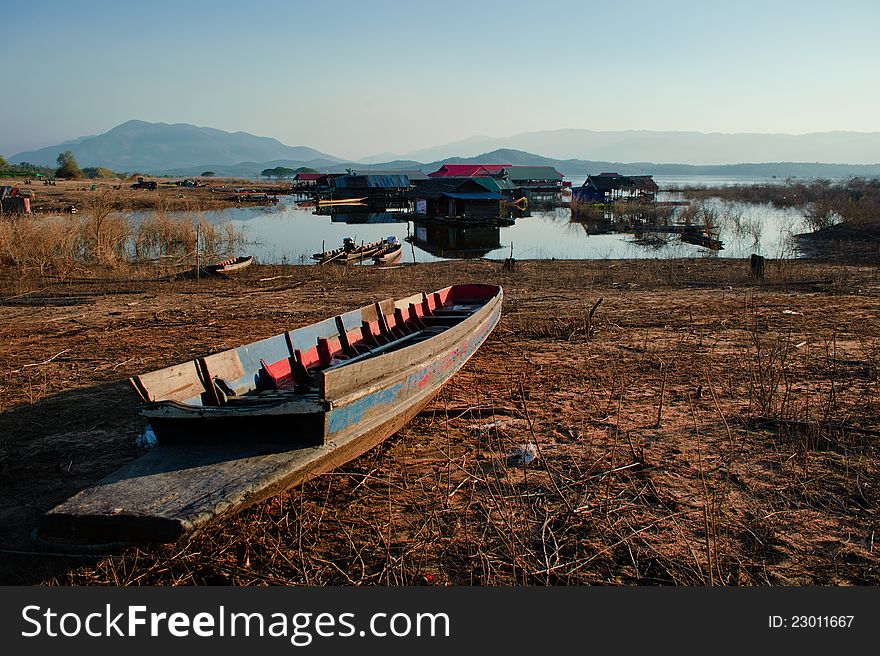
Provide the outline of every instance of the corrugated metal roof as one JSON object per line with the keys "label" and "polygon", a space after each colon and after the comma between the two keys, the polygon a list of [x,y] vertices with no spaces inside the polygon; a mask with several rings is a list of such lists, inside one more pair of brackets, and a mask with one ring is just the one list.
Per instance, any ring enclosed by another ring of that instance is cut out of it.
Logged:
{"label": "corrugated metal roof", "polygon": [[465,177],[486,176],[500,173],[506,167],[512,166],[508,164],[444,164],[436,171],[428,174],[428,177],[434,178],[441,177]]}
{"label": "corrugated metal roof", "polygon": [[338,188],[378,188],[405,189],[410,186],[409,179],[406,175],[346,175],[330,179],[331,186]]}
{"label": "corrugated metal roof", "polygon": [[614,173],[603,173],[599,175],[592,175],[587,178],[583,186],[595,188],[597,191],[609,192],[616,190],[629,190],[633,189],[643,191],[656,191],[659,189],[656,183],[650,175],[638,176],[625,176]]}
{"label": "corrugated metal roof", "polygon": [[355,174],[364,175],[406,175],[412,183],[413,180],[425,180],[429,177],[421,170],[406,170],[400,169],[396,170],[392,169],[374,170],[370,169],[365,171],[359,169],[355,171]]}
{"label": "corrugated metal roof", "polygon": [[540,180],[553,180],[555,181],[562,180],[564,176],[552,166],[510,166],[503,169],[504,172],[509,179],[513,181]]}

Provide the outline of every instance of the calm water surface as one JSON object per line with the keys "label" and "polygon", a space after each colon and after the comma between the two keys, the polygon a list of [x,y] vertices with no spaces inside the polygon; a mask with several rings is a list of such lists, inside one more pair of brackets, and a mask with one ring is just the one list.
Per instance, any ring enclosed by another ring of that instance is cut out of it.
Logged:
{"label": "calm water surface", "polygon": [[[807,230],[802,212],[794,209],[780,209],[767,205],[732,203],[716,200],[708,201],[719,217],[719,236],[725,247],[717,253],[702,247],[682,242],[677,235],[658,235],[640,242],[634,234],[607,232],[607,226],[572,222],[568,207],[532,212],[531,216],[516,219],[515,225],[501,228],[454,228],[415,222],[398,213],[315,215],[312,208],[298,206],[290,197],[284,197],[274,207],[244,207],[204,213],[204,219],[214,223],[230,222],[244,230],[250,245],[249,251],[262,263],[312,263],[310,254],[339,246],[345,236],[359,241],[373,241],[392,235],[402,239],[413,237],[413,243],[404,243],[402,262],[422,262],[465,257],[507,258],[513,244],[513,256],[518,259],[596,259],[706,257],[742,258],[754,253],[774,258],[796,257],[790,236]],[[660,194],[658,200],[676,199],[672,194]],[[670,181],[658,180],[662,186]]]}

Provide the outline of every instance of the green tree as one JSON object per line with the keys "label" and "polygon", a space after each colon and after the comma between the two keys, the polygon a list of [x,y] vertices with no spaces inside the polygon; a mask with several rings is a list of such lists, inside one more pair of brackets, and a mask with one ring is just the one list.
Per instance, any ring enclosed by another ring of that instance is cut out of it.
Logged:
{"label": "green tree", "polygon": [[260,175],[263,177],[266,177],[270,179],[275,175],[275,169],[273,169],[267,168],[262,171]]}
{"label": "green tree", "polygon": [[80,168],[72,152],[68,150],[63,152],[58,155],[57,160],[58,167],[55,173],[56,177],[67,179],[79,179],[85,176]]}
{"label": "green tree", "polygon": [[8,167],[8,163],[2,155],[0,155],[0,168],[4,168],[4,169]]}
{"label": "green tree", "polygon": [[216,174],[212,171],[206,171],[201,174],[202,177],[214,177],[215,175]]}

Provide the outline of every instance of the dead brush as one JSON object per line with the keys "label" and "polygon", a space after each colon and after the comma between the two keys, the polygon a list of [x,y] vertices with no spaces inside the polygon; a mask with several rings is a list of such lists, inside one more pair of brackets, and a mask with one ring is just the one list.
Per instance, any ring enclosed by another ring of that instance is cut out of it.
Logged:
{"label": "dead brush", "polygon": [[578,316],[558,317],[552,317],[530,324],[524,331],[524,335],[529,338],[544,339],[552,339],[570,341],[580,338],[591,339],[595,332],[594,314],[603,299],[599,298],[593,305],[589,311]]}
{"label": "dead brush", "polygon": [[0,221],[0,263],[21,270],[35,269],[41,276],[50,272],[62,273],[70,269],[75,263],[84,259],[85,251],[82,239],[82,219],[74,216],[52,216],[26,215],[9,221],[4,220]]}
{"label": "dead brush", "polygon": [[133,248],[133,256],[136,261],[171,259],[182,259],[195,255],[197,245],[200,255],[206,258],[218,258],[227,256],[238,251],[248,243],[245,231],[231,223],[214,224],[192,215],[178,216],[162,211],[157,211],[149,215],[139,222],[134,229]]}

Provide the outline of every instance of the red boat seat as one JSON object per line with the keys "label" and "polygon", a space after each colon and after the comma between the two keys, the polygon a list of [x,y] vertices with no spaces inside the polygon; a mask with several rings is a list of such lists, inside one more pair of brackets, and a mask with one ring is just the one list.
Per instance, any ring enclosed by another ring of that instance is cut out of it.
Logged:
{"label": "red boat seat", "polygon": [[294,371],[294,364],[291,358],[286,358],[270,364],[261,359],[262,371],[267,379],[271,382],[273,389],[283,389],[291,387],[296,384],[297,380]]}
{"label": "red boat seat", "polygon": [[409,320],[420,329],[425,329],[425,323],[421,320],[425,315],[424,309],[422,304],[418,304],[410,303],[408,310]]}
{"label": "red boat seat", "polygon": [[329,366],[334,358],[345,357],[345,352],[339,337],[334,337],[328,338],[320,336],[317,340],[317,352],[320,363],[324,366]]}
{"label": "red boat seat", "polygon": [[372,347],[376,347],[387,343],[393,339],[384,334],[381,329],[379,321],[370,322],[365,320],[362,322],[361,333],[363,342]]}

